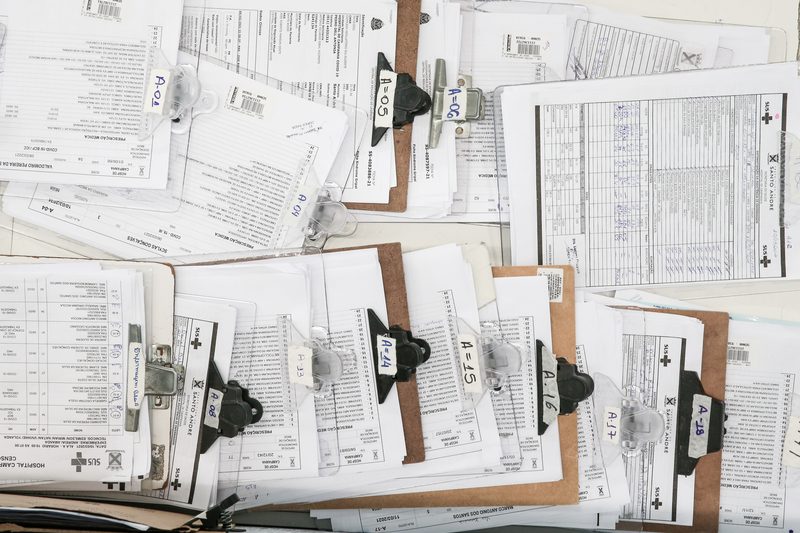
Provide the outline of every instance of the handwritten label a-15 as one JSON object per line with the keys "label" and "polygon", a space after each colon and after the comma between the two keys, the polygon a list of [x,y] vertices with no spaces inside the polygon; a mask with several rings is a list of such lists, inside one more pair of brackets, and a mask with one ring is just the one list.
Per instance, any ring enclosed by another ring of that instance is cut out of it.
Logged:
{"label": "handwritten label a-15", "polygon": [[479,357],[480,357],[476,336],[469,334],[459,334],[457,338],[460,367],[460,372],[465,393],[468,394],[481,394],[483,390]]}

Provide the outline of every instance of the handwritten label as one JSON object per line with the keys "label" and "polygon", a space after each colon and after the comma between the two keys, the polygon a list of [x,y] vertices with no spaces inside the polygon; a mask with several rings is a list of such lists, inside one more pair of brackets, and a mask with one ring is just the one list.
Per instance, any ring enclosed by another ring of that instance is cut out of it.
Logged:
{"label": "handwritten label", "polygon": [[564,273],[562,269],[554,268],[539,268],[537,272],[537,276],[546,276],[548,280],[548,288],[549,298],[551,302],[562,303],[563,301],[563,283]]}
{"label": "handwritten label", "polygon": [[170,78],[170,71],[166,69],[152,69],[150,73],[145,95],[144,108],[144,113],[153,113],[159,115],[169,115],[169,105],[166,99]]}
{"label": "handwritten label", "polygon": [[378,80],[378,87],[375,100],[374,119],[374,127],[393,128],[393,122],[394,104],[397,76],[395,72],[388,70],[380,70]]}
{"label": "handwritten label", "polygon": [[621,440],[621,409],[617,407],[606,407],[604,410],[602,433],[602,440],[618,446]]}
{"label": "handwritten label", "polygon": [[105,20],[112,20],[117,22],[121,22],[121,15],[123,0],[84,0],[83,5],[82,13],[84,16],[88,16]]}
{"label": "handwritten label", "polygon": [[690,428],[688,457],[697,459],[707,455],[709,424],[712,401],[711,397],[705,395],[695,394],[693,397],[692,418]]}
{"label": "handwritten label", "polygon": [[382,336],[378,338],[379,363],[378,367],[380,375],[396,376],[397,372],[396,340],[394,338],[387,336]]}
{"label": "handwritten label", "polygon": [[242,113],[246,115],[261,119],[264,119],[267,103],[267,97],[263,95],[252,92],[239,86],[232,86],[229,91],[226,101],[225,107],[231,110]]}
{"label": "handwritten label", "polygon": [[143,343],[130,342],[128,346],[128,375],[127,398],[127,408],[132,409],[138,409],[141,407],[144,384],[144,374]]}
{"label": "handwritten label", "polygon": [[461,375],[465,393],[470,394],[481,394],[483,391],[483,385],[481,377],[481,371],[479,358],[480,356],[476,336],[469,334],[459,334],[457,338]]}
{"label": "handwritten label", "polygon": [[304,218],[304,214],[310,205],[313,203],[317,196],[317,188],[310,185],[301,186],[289,206],[289,213],[291,218],[297,221],[297,224],[303,223]]}
{"label": "handwritten label", "polygon": [[542,38],[536,37],[508,34],[504,34],[502,44],[502,56],[512,58],[541,58],[542,54]]}
{"label": "handwritten label", "polygon": [[441,118],[446,121],[461,121],[465,120],[464,116],[467,109],[467,95],[466,90],[458,87],[444,89],[444,103]]}
{"label": "handwritten label", "polygon": [[208,398],[206,411],[204,419],[204,425],[217,429],[219,426],[219,416],[221,408],[223,396],[223,392],[209,387],[208,392]]}
{"label": "handwritten label", "polygon": [[557,362],[554,356],[543,353],[540,370],[542,377],[542,400],[543,411],[540,415],[543,422],[549,426],[555,421],[560,411],[560,396],[558,391],[557,378]]}
{"label": "handwritten label", "polygon": [[785,438],[784,442],[783,457],[783,464],[789,467],[796,468],[800,468],[800,416],[790,416]]}
{"label": "handwritten label", "polygon": [[312,360],[313,352],[312,348],[301,345],[290,345],[288,351],[288,362],[290,383],[296,384],[313,389],[314,383],[312,372]]}

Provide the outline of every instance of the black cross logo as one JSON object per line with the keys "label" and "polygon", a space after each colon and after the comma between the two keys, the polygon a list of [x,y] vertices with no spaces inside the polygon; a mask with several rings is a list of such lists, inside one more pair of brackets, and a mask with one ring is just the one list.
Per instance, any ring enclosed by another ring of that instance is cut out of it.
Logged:
{"label": "black cross logo", "polygon": [[769,113],[767,110],[762,118],[761,119],[767,126],[773,118]]}
{"label": "black cross logo", "polygon": [[177,491],[182,485],[179,481],[177,477],[176,477],[171,484],[170,484],[173,490]]}
{"label": "black cross logo", "polygon": [[598,489],[599,496],[604,496],[604,489],[601,485]]}
{"label": "black cross logo", "polygon": [[778,158],[779,154],[769,154],[768,157],[769,158],[768,163],[779,163],[779,162]]}
{"label": "black cross logo", "polygon": [[772,261],[765,255],[759,263],[765,268],[767,268],[769,264],[771,264]]}
{"label": "black cross logo", "polygon": [[193,349],[197,350],[202,344],[199,340],[199,338],[196,338],[190,343],[193,348]]}
{"label": "black cross logo", "polygon": [[192,387],[195,388],[200,388],[200,389],[204,388],[204,380],[201,380],[193,379],[193,382]]}
{"label": "black cross logo", "polygon": [[660,509],[658,508],[663,505],[663,504],[657,496],[655,499],[651,504],[656,510]]}
{"label": "black cross logo", "polygon": [[77,452],[75,458],[71,460],[71,466],[75,466],[77,472],[81,472],[82,468],[80,467],[87,465],[88,460],[82,457],[82,452]]}
{"label": "black cross logo", "polygon": [[676,398],[674,397],[666,397],[665,400],[665,405],[669,406],[670,405],[674,406],[675,404],[676,406]]}
{"label": "black cross logo", "polygon": [[295,465],[295,459],[296,458],[292,457],[290,459],[290,467],[294,467]]}
{"label": "black cross logo", "polygon": [[669,363],[670,363],[673,361],[668,357],[669,356],[665,354],[659,361],[663,364],[664,367],[667,367]]}
{"label": "black cross logo", "polygon": [[104,483],[107,487],[108,490],[114,490],[114,485],[119,485],[119,489],[120,491],[124,491],[126,486],[124,482],[121,483],[117,482],[104,482]]}
{"label": "black cross logo", "polygon": [[682,62],[693,66],[698,66],[701,57],[700,54],[692,53],[682,52],[683,57]]}
{"label": "black cross logo", "polygon": [[109,452],[108,460],[109,464],[109,466],[122,466],[122,453],[116,452]]}

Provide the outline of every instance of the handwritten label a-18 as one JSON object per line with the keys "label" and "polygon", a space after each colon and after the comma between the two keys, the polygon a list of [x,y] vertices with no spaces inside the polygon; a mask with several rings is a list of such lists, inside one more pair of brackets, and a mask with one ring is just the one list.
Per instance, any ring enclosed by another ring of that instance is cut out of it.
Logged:
{"label": "handwritten label a-18", "polygon": [[692,418],[690,427],[688,456],[696,459],[704,456],[708,453],[709,424],[712,399],[705,395],[695,394],[693,397],[693,403]]}
{"label": "handwritten label a-18", "polygon": [[145,113],[152,113],[160,115],[168,115],[170,111],[167,99],[167,91],[170,79],[170,71],[165,69],[152,69],[145,90],[144,109]]}
{"label": "handwritten label a-18", "polygon": [[476,337],[470,334],[459,334],[457,338],[460,367],[460,372],[465,393],[468,394],[481,394],[483,390],[479,357],[479,350]]}
{"label": "handwritten label a-18", "polygon": [[458,87],[444,88],[444,103],[441,118],[446,121],[463,121],[467,110],[467,93],[465,89]]}
{"label": "handwritten label a-18", "polygon": [[290,383],[296,384],[313,389],[314,383],[312,372],[312,360],[313,352],[312,348],[301,345],[290,345],[288,352],[288,366]]}

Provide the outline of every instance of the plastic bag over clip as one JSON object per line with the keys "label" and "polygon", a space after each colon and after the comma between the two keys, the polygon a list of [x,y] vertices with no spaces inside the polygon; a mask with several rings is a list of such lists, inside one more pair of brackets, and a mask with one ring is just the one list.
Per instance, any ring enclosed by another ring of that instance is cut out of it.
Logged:
{"label": "plastic bag over clip", "polygon": [[183,134],[189,131],[192,118],[198,115],[214,111],[218,104],[217,94],[202,89],[195,66],[189,65],[171,65],[159,48],[151,48],[151,58],[146,77],[142,119],[139,130],[139,139],[147,139],[164,121],[172,121],[172,133]]}
{"label": "plastic bag over clip", "polygon": [[610,378],[598,373],[593,376],[595,385],[594,396],[595,409],[594,413],[601,453],[605,464],[611,464],[619,455],[631,456],[638,455],[649,444],[658,442],[663,436],[665,431],[665,421],[662,414],[646,405],[639,391],[634,387],[626,387],[622,392]]}
{"label": "plastic bag over clip", "polygon": [[486,322],[482,324],[482,334],[477,333],[464,321],[456,317],[451,317],[452,329],[455,335],[456,359],[459,375],[464,409],[474,409],[488,390],[496,394],[502,393],[507,384],[510,376],[520,371],[523,363],[523,353],[518,347],[504,339],[497,323]]}

